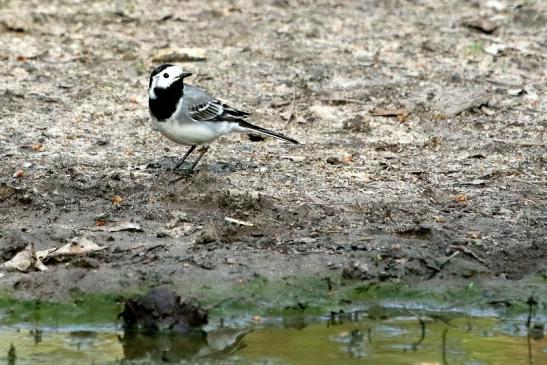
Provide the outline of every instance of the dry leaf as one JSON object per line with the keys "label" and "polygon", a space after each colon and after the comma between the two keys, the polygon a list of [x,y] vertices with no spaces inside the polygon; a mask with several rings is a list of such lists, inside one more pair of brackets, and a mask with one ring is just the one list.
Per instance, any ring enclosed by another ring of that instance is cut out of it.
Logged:
{"label": "dry leaf", "polygon": [[123,202],[123,198],[122,197],[118,195],[114,195],[111,199],[112,203],[117,204],[121,204]]}
{"label": "dry leaf", "polygon": [[49,253],[56,249],[50,249],[39,251],[34,251],[34,244],[29,244],[26,248],[19,252],[10,260],[2,264],[0,267],[4,268],[8,270],[15,270],[23,272],[27,272],[33,267],[41,271],[47,270],[47,267],[41,262]]}
{"label": "dry leaf", "polygon": [[40,143],[34,143],[31,147],[32,150],[36,152],[41,152],[45,151],[45,147]]}
{"label": "dry leaf", "polygon": [[466,203],[468,202],[468,198],[467,196],[462,194],[459,194],[452,197],[452,200],[459,203]]}
{"label": "dry leaf", "polygon": [[327,163],[334,165],[337,165],[342,164],[347,165],[353,162],[354,162],[354,155],[349,154],[345,154],[345,155],[336,156],[332,156],[328,158],[327,159]]}
{"label": "dry leaf", "polygon": [[406,118],[410,113],[407,109],[403,107],[399,108],[390,108],[378,107],[374,107],[371,112],[373,115],[378,116],[394,117],[393,116],[400,118]]}
{"label": "dry leaf", "polygon": [[472,239],[477,240],[481,238],[481,233],[478,231],[470,231],[469,233],[469,237]]}
{"label": "dry leaf", "polygon": [[20,178],[24,176],[25,176],[25,172],[21,169],[19,169],[14,173],[13,177],[16,178]]}
{"label": "dry leaf", "polygon": [[442,216],[438,215],[434,216],[433,215],[433,219],[438,223],[446,223],[446,219]]}
{"label": "dry leaf", "polygon": [[67,244],[56,249],[51,250],[46,256],[50,257],[66,256],[83,254],[90,252],[98,251],[102,250],[106,248],[106,246],[100,246],[88,239],[84,237],[74,238]]}

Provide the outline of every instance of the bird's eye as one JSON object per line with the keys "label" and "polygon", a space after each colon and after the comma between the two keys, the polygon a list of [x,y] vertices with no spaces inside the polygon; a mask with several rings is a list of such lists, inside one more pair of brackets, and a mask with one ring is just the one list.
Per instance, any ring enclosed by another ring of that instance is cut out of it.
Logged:
{"label": "bird's eye", "polygon": [[164,73],[163,76],[164,78],[168,78],[169,76],[169,74],[168,73]]}

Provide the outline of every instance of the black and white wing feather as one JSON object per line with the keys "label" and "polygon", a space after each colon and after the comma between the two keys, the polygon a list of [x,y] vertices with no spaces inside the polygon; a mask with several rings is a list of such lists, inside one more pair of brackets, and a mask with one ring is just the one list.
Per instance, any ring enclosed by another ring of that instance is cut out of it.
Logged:
{"label": "black and white wing feather", "polygon": [[284,140],[293,143],[298,144],[299,142],[291,138],[258,126],[253,125],[245,120],[250,114],[233,108],[212,97],[200,89],[191,85],[184,84],[184,92],[183,103],[190,116],[194,121],[201,122],[230,122],[237,123],[239,127],[243,128],[251,132],[258,132]]}
{"label": "black and white wing feather", "polygon": [[183,101],[192,119],[199,121],[228,121],[239,122],[239,121],[251,114],[234,109],[218,100],[213,98],[200,89],[190,85],[184,84],[184,96]]}

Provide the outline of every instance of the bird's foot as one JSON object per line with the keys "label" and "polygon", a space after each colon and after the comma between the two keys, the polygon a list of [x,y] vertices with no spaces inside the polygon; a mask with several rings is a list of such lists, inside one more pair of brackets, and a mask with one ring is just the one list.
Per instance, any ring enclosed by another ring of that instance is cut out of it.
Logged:
{"label": "bird's foot", "polygon": [[171,172],[179,176],[169,182],[171,183],[175,183],[180,181],[186,179],[190,178],[194,173],[194,171],[186,170],[178,170],[181,172],[177,172],[177,170],[171,170],[173,171]]}

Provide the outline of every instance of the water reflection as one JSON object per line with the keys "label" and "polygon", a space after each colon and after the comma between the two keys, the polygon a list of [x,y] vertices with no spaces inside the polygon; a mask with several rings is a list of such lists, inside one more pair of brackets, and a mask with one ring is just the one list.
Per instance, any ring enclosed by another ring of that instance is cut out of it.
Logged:
{"label": "water reflection", "polygon": [[221,328],[207,333],[203,331],[196,331],[183,334],[173,332],[149,334],[132,331],[127,331],[121,336],[119,336],[119,341],[123,349],[124,358],[127,360],[140,360],[145,359],[160,362],[178,362],[181,360],[186,360],[204,358],[223,358],[231,355],[244,347],[242,340],[245,335],[248,331],[235,329]]}
{"label": "water reflection", "polygon": [[116,325],[105,326],[41,327],[37,323],[27,327],[23,326],[0,327],[0,363],[20,365],[41,363],[60,365],[77,363],[148,364],[177,363],[206,364],[253,364],[265,361],[287,364],[339,365],[368,364],[478,364],[485,365],[504,364],[529,365],[547,364],[547,342],[542,325],[545,316],[532,321],[528,331],[526,318],[501,319],[488,317],[470,317],[459,314],[441,314],[434,312],[376,308],[373,312],[333,313],[323,320],[311,320],[304,316],[293,316],[274,321],[278,325],[271,325],[266,322],[254,323],[253,330],[210,326],[211,330],[184,333],[160,332],[153,335],[128,330],[124,332]]}

